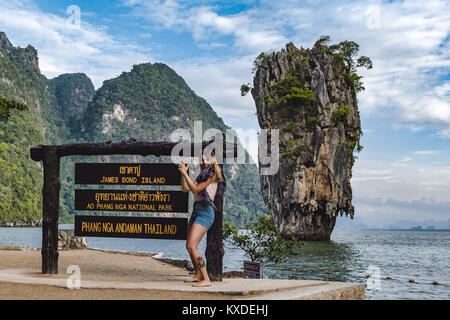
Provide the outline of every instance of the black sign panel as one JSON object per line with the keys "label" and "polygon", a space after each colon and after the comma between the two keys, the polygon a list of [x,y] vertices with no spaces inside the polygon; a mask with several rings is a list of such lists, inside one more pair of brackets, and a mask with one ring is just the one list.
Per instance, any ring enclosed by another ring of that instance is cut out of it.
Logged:
{"label": "black sign panel", "polygon": [[246,261],[243,262],[243,266],[244,274],[249,278],[254,278],[259,279],[260,277],[260,263],[256,262]]}
{"label": "black sign panel", "polygon": [[108,216],[85,216],[75,215],[75,235],[86,237],[107,237],[130,238],[164,239],[181,240],[186,240],[187,236],[187,230],[188,218],[172,218],[150,217],[130,217]]}
{"label": "black sign panel", "polygon": [[176,164],[170,163],[75,163],[75,184],[97,184],[120,185],[181,185],[181,175]]}
{"label": "black sign panel", "polygon": [[188,212],[188,193],[180,191],[146,190],[113,190],[103,189],[99,190],[93,189],[75,189],[75,210],[104,211],[128,211],[151,212]]}

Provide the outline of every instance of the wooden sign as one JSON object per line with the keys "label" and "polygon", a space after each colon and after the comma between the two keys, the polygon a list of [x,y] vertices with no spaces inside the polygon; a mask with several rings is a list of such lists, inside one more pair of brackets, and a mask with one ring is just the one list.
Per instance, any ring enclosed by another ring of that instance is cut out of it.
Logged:
{"label": "wooden sign", "polygon": [[260,277],[260,263],[256,262],[244,261],[243,266],[244,274],[249,278],[254,278],[259,279]]}
{"label": "wooden sign", "polygon": [[141,217],[99,216],[87,216],[75,215],[75,236],[92,237],[107,237],[130,238],[164,239],[181,240],[186,240],[187,236],[187,230],[188,218],[186,218]]}
{"label": "wooden sign", "polygon": [[75,189],[75,210],[104,211],[128,211],[151,212],[175,212],[184,213],[188,212],[188,193],[180,191],[146,190],[113,190],[103,189],[99,190],[93,189]]}
{"label": "wooden sign", "polygon": [[97,184],[120,185],[181,185],[181,175],[176,164],[170,163],[75,163],[75,184]]}

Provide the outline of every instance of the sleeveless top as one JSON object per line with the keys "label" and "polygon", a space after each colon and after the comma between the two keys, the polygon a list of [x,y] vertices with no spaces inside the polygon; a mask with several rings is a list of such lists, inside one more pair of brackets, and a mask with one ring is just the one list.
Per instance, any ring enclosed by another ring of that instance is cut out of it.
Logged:
{"label": "sleeveless top", "polygon": [[[209,195],[212,201],[214,201],[214,198],[217,191],[218,183],[216,182],[212,183],[210,183],[205,189]],[[194,201],[202,201],[204,200],[198,193],[194,193]],[[197,184],[196,178],[194,182],[196,186]]]}

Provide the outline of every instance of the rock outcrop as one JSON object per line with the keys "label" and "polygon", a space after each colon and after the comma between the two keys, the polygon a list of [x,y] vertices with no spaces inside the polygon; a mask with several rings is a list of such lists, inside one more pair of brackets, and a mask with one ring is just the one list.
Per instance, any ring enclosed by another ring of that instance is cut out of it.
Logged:
{"label": "rock outcrop", "polygon": [[303,240],[329,240],[338,214],[354,215],[354,207],[351,202],[352,198],[352,191],[350,183],[351,171],[354,161],[353,152],[356,146],[360,151],[359,139],[361,132],[360,120],[356,98],[355,83],[359,84],[359,77],[355,80],[342,55],[336,54],[318,41],[312,49],[298,49],[291,43],[287,44],[286,49],[268,54],[261,54],[255,61],[254,67],[255,75],[251,92],[256,104],[258,120],[262,129],[280,129],[280,166],[276,175],[260,175],[261,188],[264,200],[282,235]]}
{"label": "rock outcrop", "polygon": [[74,230],[66,229],[68,230],[59,230],[58,237],[58,248],[59,250],[70,249],[83,249],[87,248],[87,243],[85,238],[83,237],[79,237],[74,235]]}

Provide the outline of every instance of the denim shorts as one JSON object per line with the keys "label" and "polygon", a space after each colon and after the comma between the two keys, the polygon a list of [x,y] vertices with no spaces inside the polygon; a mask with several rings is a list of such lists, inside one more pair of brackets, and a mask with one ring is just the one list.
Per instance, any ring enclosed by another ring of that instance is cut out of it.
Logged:
{"label": "denim shorts", "polygon": [[209,229],[212,225],[214,221],[215,215],[214,209],[209,203],[194,202],[194,205],[192,213],[189,220],[189,224],[197,223],[203,226],[207,229]]}

